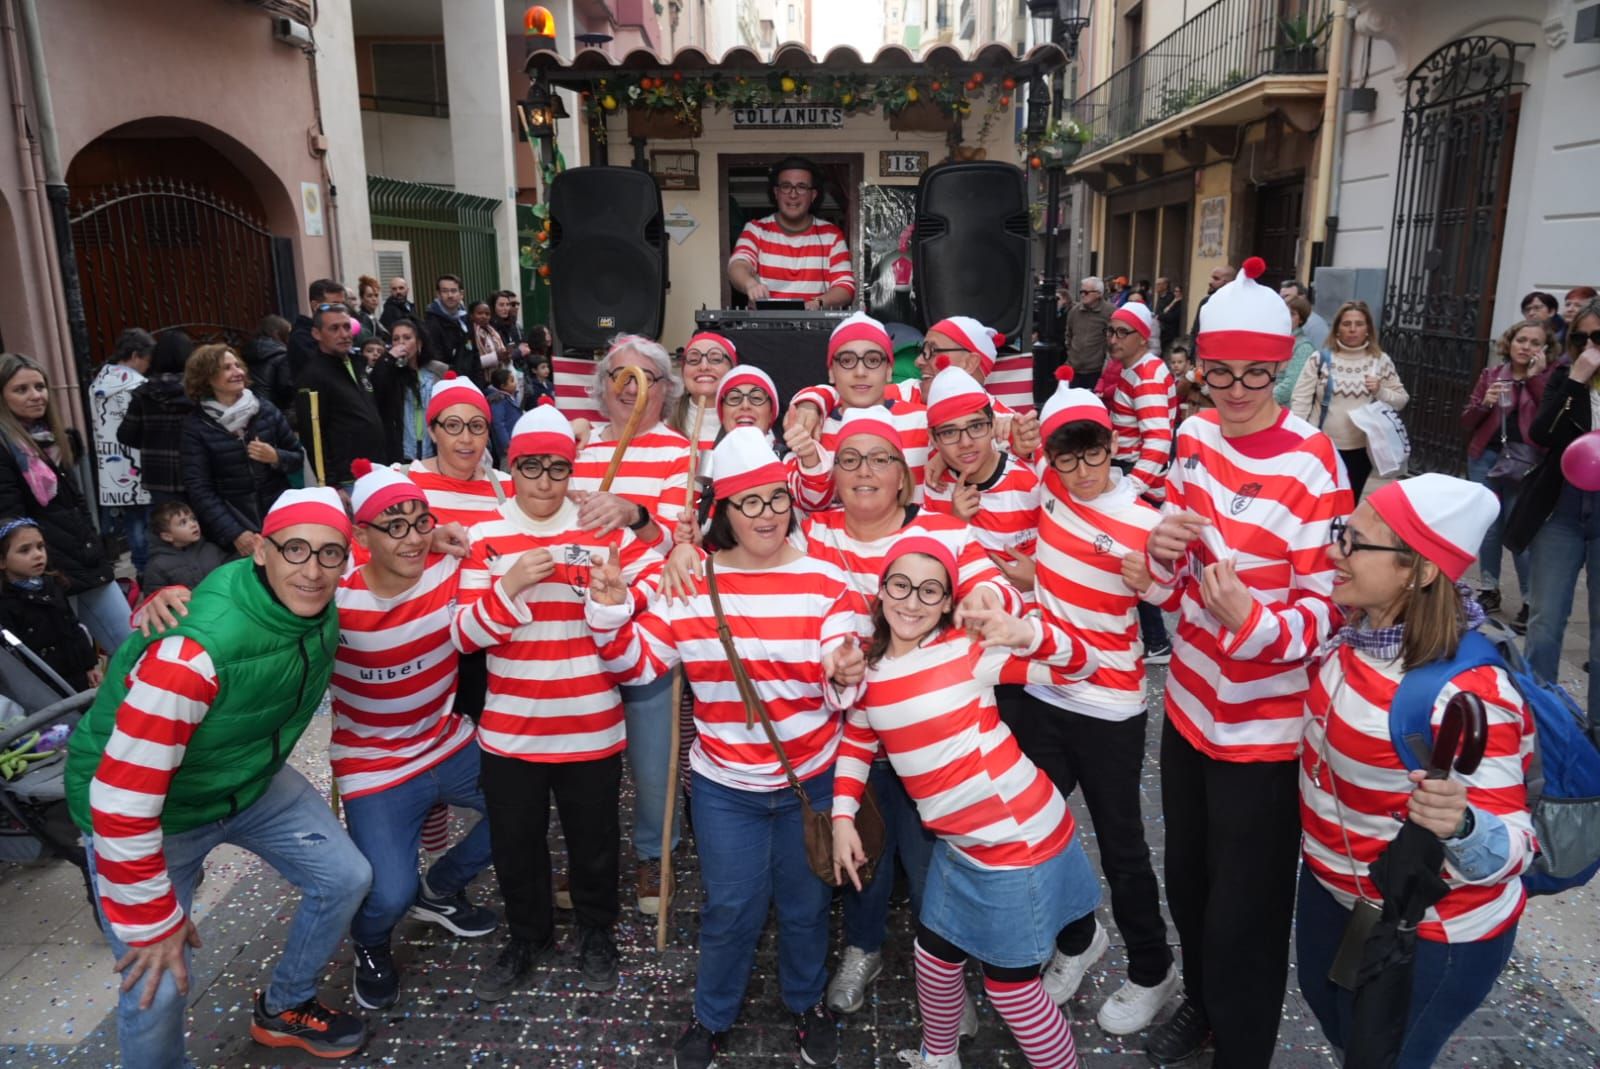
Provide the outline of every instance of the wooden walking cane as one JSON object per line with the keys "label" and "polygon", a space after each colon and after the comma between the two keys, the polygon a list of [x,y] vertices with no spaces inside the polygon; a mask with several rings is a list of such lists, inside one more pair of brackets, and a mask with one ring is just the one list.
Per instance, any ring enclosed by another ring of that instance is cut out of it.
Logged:
{"label": "wooden walking cane", "polygon": [[[320,393],[315,390],[306,392],[308,402],[314,462],[314,471],[319,486],[326,486],[325,469],[320,421]],[[342,809],[336,780],[330,784],[330,807],[337,820]]]}
{"label": "wooden walking cane", "polygon": [[[643,368],[632,366],[621,370],[629,373],[636,385],[636,396],[632,410],[620,436],[599,488],[600,493],[608,493],[616,476],[625,453],[639,427],[646,406],[651,385],[648,374]],[[613,382],[612,390],[620,396],[622,386]]]}
{"label": "wooden walking cane", "polygon": [[[665,814],[662,833],[660,885],[658,891],[660,906],[658,913],[656,943],[658,951],[664,951],[667,943],[668,919],[668,906],[674,886],[672,859],[672,823],[675,815],[678,791],[681,705],[684,675],[681,665],[674,676],[672,685],[669,757]],[[702,397],[698,402],[693,434],[690,440],[690,459],[683,514],[693,523],[698,520],[698,502],[695,490],[698,473],[698,458],[702,429],[707,407],[706,399]]]}

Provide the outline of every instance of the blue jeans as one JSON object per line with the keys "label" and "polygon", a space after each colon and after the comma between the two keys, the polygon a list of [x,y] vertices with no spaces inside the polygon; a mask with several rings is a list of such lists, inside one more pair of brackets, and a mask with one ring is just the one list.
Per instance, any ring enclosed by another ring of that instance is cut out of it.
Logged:
{"label": "blue jeans", "polygon": [[1558,680],[1563,639],[1572,608],[1579,573],[1587,569],[1589,620],[1588,657],[1589,667],[1587,706],[1590,718],[1600,717],[1600,492],[1584,492],[1566,484],[1555,509],[1530,546],[1531,557],[1530,594],[1531,613],[1525,648],[1531,667],[1549,682]]}
{"label": "blue jeans", "polygon": [[[619,688],[624,703],[627,759],[636,794],[632,838],[635,855],[640,860],[660,859],[671,745],[671,725],[678,712],[671,704],[672,673],[649,684]],[[681,836],[681,809],[675,806],[671,845],[676,850]]]}
{"label": "blue jeans", "polygon": [[101,505],[100,509],[103,529],[120,535],[125,538],[129,546],[131,559],[136,572],[142,574],[148,559],[148,523],[150,505],[110,506]]}
{"label": "blue jeans", "polygon": [[100,586],[74,594],[70,599],[75,612],[92,637],[108,655],[114,654],[121,644],[133,631],[130,621],[131,611],[127,598],[119,584],[112,581]]}
{"label": "blue jeans", "polygon": [[[1505,525],[1517,499],[1516,489],[1499,495],[1501,506],[1499,514],[1486,533],[1478,553],[1480,572],[1486,589],[1498,591],[1503,557],[1503,533]],[[1499,450],[1488,447],[1480,457],[1468,460],[1468,475],[1472,481],[1488,486],[1487,474],[1501,456]],[[1530,585],[1531,549],[1512,554],[1521,597],[1526,602],[1529,596]]]}
{"label": "blue jeans", "polygon": [[[418,888],[417,860],[423,818],[436,803],[447,803],[485,814],[485,802],[479,787],[480,749],[473,741],[446,760],[402,783],[343,802],[350,836],[372,867],[372,887],[350,927],[351,938],[362,947],[387,946],[393,929],[416,899]],[[465,888],[490,861],[491,854],[488,821],[482,819],[432,866],[427,876],[432,893],[446,898]]]}
{"label": "blue jeans", "polygon": [[[808,1010],[822,999],[827,977],[825,965],[829,942],[828,919],[833,890],[813,874],[807,861],[800,818],[800,803],[792,790],[746,791],[726,787],[696,773],[693,777],[693,818],[705,897],[702,907],[695,1003],[695,1018],[713,1033],[728,1030],[736,1020],[753,966],[756,948],[770,908],[776,906],[778,929],[778,977],[783,1003],[795,1014]],[[813,807],[825,813],[831,812],[832,769],[803,783]]]}
{"label": "blue jeans", "polygon": [[889,902],[895,881],[895,860],[897,853],[906,871],[914,917],[921,915],[923,894],[936,840],[923,825],[916,807],[887,761],[874,761],[868,779],[885,822],[885,848],[874,872],[873,879],[860,893],[849,887],[844,894],[844,936],[846,945],[870,952],[879,952],[885,939]]}
{"label": "blue jeans", "polygon": [[[1426,1069],[1432,1065],[1450,1036],[1483,1003],[1510,957],[1515,941],[1516,924],[1496,937],[1482,941],[1450,944],[1417,939],[1409,1010],[1396,1069]],[[1332,982],[1327,976],[1350,914],[1302,865],[1295,928],[1297,969],[1302,993],[1331,1044],[1341,1052],[1346,1048],[1355,996]]]}
{"label": "blue jeans", "polygon": [[[327,802],[300,774],[285,765],[259,800],[233,816],[164,838],[164,852],[170,878],[180,906],[188,915],[205,857],[218,846],[227,842],[256,853],[302,893],[290,926],[283,950],[264,995],[267,1011],[275,1014],[316,996],[318,980],[371,884],[371,867],[333,815]],[[117,1008],[119,1041],[124,1069],[164,1069],[187,1065],[184,1034],[186,1002],[169,973],[164,974],[151,1007],[139,1010],[143,982],[120,995]],[[102,929],[118,961],[129,949],[102,918]],[[87,851],[92,879],[95,865],[94,850]],[[192,974],[192,952],[185,947],[184,958]]]}

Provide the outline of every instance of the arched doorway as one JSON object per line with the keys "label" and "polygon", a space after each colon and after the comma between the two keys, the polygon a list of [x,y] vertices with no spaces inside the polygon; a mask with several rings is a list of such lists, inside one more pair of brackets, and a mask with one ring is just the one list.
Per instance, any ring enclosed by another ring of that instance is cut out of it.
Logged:
{"label": "arched doorway", "polygon": [[85,147],[74,159],[66,175],[72,199],[69,215],[84,297],[92,360],[98,364],[110,353],[121,330],[135,325],[156,333],[180,329],[198,341],[228,341],[238,345],[252,335],[261,317],[293,304],[279,291],[285,262],[292,288],[292,250],[267,227],[262,199],[254,184],[227,156],[198,136],[125,130],[109,132]]}

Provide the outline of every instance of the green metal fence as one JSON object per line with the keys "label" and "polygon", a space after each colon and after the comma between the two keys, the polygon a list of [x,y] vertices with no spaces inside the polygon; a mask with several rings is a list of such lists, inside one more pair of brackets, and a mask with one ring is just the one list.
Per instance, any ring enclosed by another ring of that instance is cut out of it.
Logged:
{"label": "green metal fence", "polygon": [[494,217],[501,201],[399,179],[368,176],[368,189],[373,238],[410,242],[414,292],[422,305],[432,299],[433,280],[442,273],[461,276],[466,294],[474,299],[501,287]]}

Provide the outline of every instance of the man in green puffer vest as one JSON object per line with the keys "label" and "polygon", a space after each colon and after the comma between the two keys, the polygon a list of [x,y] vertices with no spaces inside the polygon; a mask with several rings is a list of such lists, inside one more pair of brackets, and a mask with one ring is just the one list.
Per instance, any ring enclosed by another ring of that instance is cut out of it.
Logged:
{"label": "man in green puffer vest", "polygon": [[316,980],[338,945],[370,885],[371,869],[314,787],[285,763],[327,689],[339,632],[333,597],[347,556],[352,527],[336,491],[319,488],[286,492],[266,515],[255,557],[220,567],[195,589],[181,624],[153,638],[131,637],[113,656],[98,696],[70,739],[65,781],[72,817],[92,843],[88,853],[103,926],[123,977],[118,1008],[118,1035],[124,1067],[160,1069],[185,1065],[184,1023],[191,948],[201,945],[189,912],[206,854],[225,841],[257,853],[303,893],[269,986],[255,995],[251,1035],[260,1043],[337,1059],[357,1051],[367,1036],[362,1018],[323,1006],[316,998]]}

